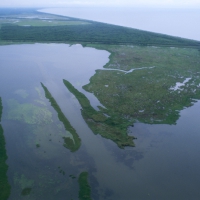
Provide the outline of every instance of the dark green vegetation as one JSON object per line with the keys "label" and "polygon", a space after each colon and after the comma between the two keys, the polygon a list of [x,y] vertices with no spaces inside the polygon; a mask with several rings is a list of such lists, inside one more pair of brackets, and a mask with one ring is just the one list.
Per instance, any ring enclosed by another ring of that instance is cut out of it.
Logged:
{"label": "dark green vegetation", "polygon": [[[168,46],[172,46],[185,47],[192,46],[199,49],[200,42],[170,36],[166,35],[160,34],[129,28],[119,26],[96,22],[85,20],[80,20],[73,18],[62,17],[62,18],[55,15],[51,15],[51,21],[54,21],[53,24],[48,21],[41,20],[37,18],[30,21],[25,18],[24,21],[14,23],[10,20],[5,21],[5,14],[1,14],[1,18],[4,20],[1,26],[0,33],[0,40],[3,42],[63,42],[74,43],[78,42],[84,44],[90,43],[107,44],[124,44],[145,45]],[[46,17],[48,14],[44,14],[31,10],[23,10],[23,15],[33,15],[33,14]],[[10,19],[16,19],[16,15],[14,15],[10,10]],[[31,25],[29,26],[20,26],[22,25]],[[67,26],[71,24],[72,26]]]}
{"label": "dark green vegetation", "polygon": [[82,172],[79,176],[78,180],[79,184],[79,199],[82,200],[91,200],[91,191],[90,187],[88,183],[88,172]]}
{"label": "dark green vegetation", "polygon": [[40,146],[40,144],[37,143],[36,146],[38,149]]}
{"label": "dark green vegetation", "polygon": [[[7,174],[8,167],[6,163],[7,157],[5,145],[5,140],[3,132],[3,129],[0,123],[0,198],[1,200],[5,200],[9,198],[11,188],[8,182],[7,176],[6,172]],[[3,109],[2,105],[2,101],[0,97],[0,120],[1,122],[2,109]]]}
{"label": "dark green vegetation", "polygon": [[130,122],[125,119],[121,118],[119,118],[116,114],[111,111],[104,109],[100,107],[100,111],[96,111],[90,104],[89,100],[87,99],[85,95],[80,92],[75,88],[74,88],[72,84],[66,80],[63,80],[63,81],[65,85],[71,93],[73,93],[79,102],[82,108],[81,112],[84,119],[88,125],[92,130],[95,134],[99,134],[103,137],[110,139],[116,143],[121,149],[125,146],[134,146],[133,140],[135,138],[127,135],[127,126],[128,126]]}
{"label": "dark green vegetation", "polygon": [[[83,88],[94,94],[107,109],[119,118],[131,123],[138,120],[147,123],[158,123],[175,124],[179,116],[179,112],[185,107],[190,107],[196,100],[194,99],[200,99],[200,51],[193,49],[158,47],[119,46],[111,46],[107,45],[101,46],[97,46],[95,47],[105,49],[111,52],[110,62],[106,66],[106,68],[114,68],[117,70],[97,70],[95,75],[90,79],[90,83]],[[131,69],[137,69],[129,73],[125,73]],[[118,70],[126,70],[124,72]]]}
{"label": "dark green vegetation", "polygon": [[70,132],[70,133],[73,137],[74,138],[67,137],[63,137],[65,144],[64,142],[64,147],[65,147],[69,149],[73,152],[77,151],[80,147],[81,143],[81,140],[75,130],[71,125],[70,123],[65,116],[57,103],[51,94],[45,86],[41,83],[42,86],[45,92],[45,95],[46,97],[49,101],[50,102],[52,107],[54,108],[58,115],[59,120],[63,123],[64,126],[66,131]]}

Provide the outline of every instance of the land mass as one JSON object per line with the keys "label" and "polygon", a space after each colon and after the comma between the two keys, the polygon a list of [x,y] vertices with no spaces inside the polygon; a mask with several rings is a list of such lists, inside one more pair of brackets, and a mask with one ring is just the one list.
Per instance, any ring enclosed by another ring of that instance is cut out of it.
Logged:
{"label": "land mass", "polygon": [[71,152],[75,152],[76,151],[80,148],[81,144],[81,140],[78,135],[76,131],[72,126],[68,120],[63,113],[56,101],[51,94],[47,88],[41,82],[42,87],[44,90],[46,98],[48,99],[51,104],[51,105],[55,110],[57,113],[59,119],[63,124],[65,128],[65,130],[69,132],[72,136],[72,138],[68,137],[63,137],[64,141],[64,145],[63,146],[71,150]]}
{"label": "land mass", "polygon": [[101,44],[120,44],[145,45],[166,46],[191,47],[200,48],[200,42],[195,41],[167,35],[161,34],[130,28],[120,26],[97,22],[86,20],[82,20],[74,18],[68,17],[62,17],[57,15],[53,15],[41,13],[36,11],[32,9],[24,9],[15,10],[0,9],[0,42],[48,42],[77,43],[86,44],[90,43]]}

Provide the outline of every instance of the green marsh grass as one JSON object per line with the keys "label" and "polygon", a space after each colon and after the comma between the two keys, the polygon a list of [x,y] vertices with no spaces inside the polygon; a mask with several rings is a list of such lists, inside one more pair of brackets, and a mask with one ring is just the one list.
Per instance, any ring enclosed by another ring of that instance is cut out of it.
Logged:
{"label": "green marsh grass", "polygon": [[81,144],[81,140],[76,132],[76,131],[72,126],[68,120],[63,113],[56,101],[51,94],[47,88],[41,83],[42,86],[44,90],[46,98],[48,99],[51,104],[51,105],[55,110],[57,113],[59,119],[63,124],[65,128],[65,130],[70,132],[72,134],[73,138],[73,139],[69,137],[63,137],[64,141],[64,147],[65,147],[72,151],[70,152],[74,152],[76,151],[80,148]]}
{"label": "green marsh grass", "polygon": [[[129,124],[130,126],[130,122],[125,119],[120,118],[118,114],[113,112],[108,112],[102,108],[101,109],[100,111],[97,111],[91,106],[89,101],[86,96],[77,90],[69,81],[65,80],[63,80],[63,81],[65,85],[68,89],[77,99],[82,107],[81,112],[84,119],[94,134],[99,134],[103,137],[111,140],[117,144],[120,148],[124,148],[126,146],[134,146],[133,139],[135,138],[127,135],[127,128]],[[105,114],[109,115],[109,117],[108,118]]]}

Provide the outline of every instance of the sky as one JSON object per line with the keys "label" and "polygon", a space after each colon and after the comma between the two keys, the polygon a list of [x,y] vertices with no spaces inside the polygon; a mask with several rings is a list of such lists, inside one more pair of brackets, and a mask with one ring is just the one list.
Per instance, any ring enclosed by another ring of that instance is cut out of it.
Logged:
{"label": "sky", "polygon": [[0,7],[58,7],[79,6],[98,6],[122,6],[127,7],[125,6],[138,7],[160,7],[167,8],[165,7],[174,8],[199,8],[200,10],[200,0],[1,0],[0,3]]}

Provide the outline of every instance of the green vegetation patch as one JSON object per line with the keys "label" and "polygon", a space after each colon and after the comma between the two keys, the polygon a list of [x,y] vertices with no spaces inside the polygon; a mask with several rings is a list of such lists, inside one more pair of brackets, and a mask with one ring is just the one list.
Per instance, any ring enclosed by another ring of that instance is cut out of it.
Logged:
{"label": "green vegetation patch", "polygon": [[76,151],[80,148],[81,144],[81,140],[76,132],[76,131],[72,126],[68,120],[63,113],[56,101],[51,94],[47,88],[41,83],[42,86],[45,92],[45,95],[47,99],[48,99],[51,104],[52,107],[54,108],[58,115],[59,120],[63,123],[64,126],[66,131],[72,133],[70,134],[74,137],[73,138],[67,137],[63,137],[64,141],[64,147],[65,147],[71,150],[71,152],[75,152]]}
{"label": "green vegetation patch", "polygon": [[91,191],[90,186],[88,182],[88,172],[82,172],[79,176],[78,181],[80,190],[79,188],[79,199],[82,200],[91,200]]}
{"label": "green vegetation patch", "polygon": [[[8,181],[7,175],[8,165],[6,163],[7,157],[5,144],[5,140],[3,132],[3,129],[0,123],[0,199],[3,200],[7,200],[10,194],[11,187]],[[2,109],[3,109],[2,105],[2,101],[0,97],[0,120],[1,122]]]}
{"label": "green vegetation patch", "polygon": [[199,49],[200,43],[192,40],[183,39],[165,35],[153,33],[145,31],[112,25],[101,23],[95,22],[91,22],[91,24],[85,24],[84,26],[76,25],[70,26],[66,25],[60,26],[22,26],[7,24],[2,25],[0,32],[0,39],[4,41],[23,42],[71,42],[88,43],[111,44],[124,44],[145,45],[168,46],[181,46],[179,47],[193,46]]}
{"label": "green vegetation patch", "polygon": [[[200,52],[194,49],[148,47],[130,46],[105,46],[96,46],[99,48],[108,49],[111,53],[111,61],[106,66],[106,68],[118,69],[116,70],[97,70],[95,75],[90,79],[90,83],[84,87],[84,89],[94,94],[109,111],[114,113],[120,118],[124,120],[129,120],[130,122],[139,120],[139,121],[147,123],[158,123],[175,124],[179,116],[179,112],[185,107],[190,107],[196,100],[194,99],[200,99],[200,73],[199,69],[200,63]],[[136,69],[129,72],[130,69]],[[119,70],[126,70],[124,72]]]}
{"label": "green vegetation patch", "polygon": [[30,124],[48,124],[52,122],[52,114],[46,107],[42,107],[36,106],[32,104],[24,103],[26,104],[21,104],[16,101],[17,100],[12,99],[8,101],[8,106],[9,110],[6,117],[8,119],[16,120],[24,122]]}
{"label": "green vegetation patch", "polygon": [[[127,135],[127,127],[130,123],[130,121],[122,118],[120,118],[113,112],[108,112],[108,110],[101,108],[101,111],[97,111],[91,106],[89,101],[86,96],[77,90],[71,83],[66,80],[63,80],[63,81],[65,85],[72,94],[76,97],[80,104],[82,108],[81,112],[84,119],[88,125],[95,134],[99,134],[103,137],[109,139],[110,139],[116,143],[121,149],[125,146],[134,146],[133,140],[135,138]],[[105,115],[109,115],[109,117],[107,116]]]}

